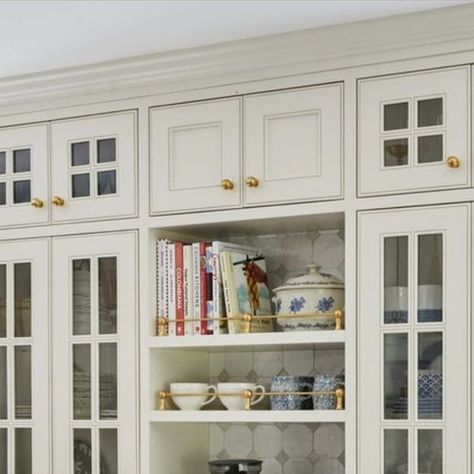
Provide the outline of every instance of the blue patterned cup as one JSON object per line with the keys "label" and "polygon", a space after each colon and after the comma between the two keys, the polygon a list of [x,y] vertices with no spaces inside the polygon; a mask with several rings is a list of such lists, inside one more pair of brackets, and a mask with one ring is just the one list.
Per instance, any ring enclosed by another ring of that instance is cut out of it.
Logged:
{"label": "blue patterned cup", "polygon": [[312,399],[311,394],[303,395],[291,394],[291,392],[311,392],[314,382],[314,378],[310,376],[272,376],[271,392],[288,392],[288,394],[272,396],[271,399],[271,410],[293,410],[312,409]]}
{"label": "blue patterned cup", "polygon": [[[314,382],[313,391],[316,392],[320,391],[323,392],[332,392],[339,388],[344,388],[344,375],[335,375],[323,374],[314,376]],[[313,408],[316,410],[335,410],[337,405],[336,395],[314,394],[313,397]]]}

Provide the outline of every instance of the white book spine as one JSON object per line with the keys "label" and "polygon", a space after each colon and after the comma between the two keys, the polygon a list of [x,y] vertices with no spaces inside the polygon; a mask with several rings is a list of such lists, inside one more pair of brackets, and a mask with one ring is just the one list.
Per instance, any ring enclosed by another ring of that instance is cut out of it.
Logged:
{"label": "white book spine", "polygon": [[162,317],[166,316],[165,305],[166,292],[165,291],[165,253],[166,243],[163,239],[157,240],[157,307],[158,317]]}
{"label": "white book spine", "polygon": [[176,292],[175,271],[175,247],[173,242],[169,242],[167,246],[168,252],[168,300],[169,330],[169,336],[176,336]]}
{"label": "white book spine", "polygon": [[[194,310],[194,318],[200,318],[201,313],[200,308],[200,250],[199,243],[192,243],[192,256],[193,278],[193,288],[192,292],[193,294],[192,303]],[[194,334],[196,335],[200,334],[200,321],[194,321]]]}
{"label": "white book spine", "polygon": [[192,335],[194,332],[194,323],[192,320],[194,317],[193,292],[193,270],[192,245],[184,245],[183,250],[183,260],[184,300],[185,329],[185,335]]}

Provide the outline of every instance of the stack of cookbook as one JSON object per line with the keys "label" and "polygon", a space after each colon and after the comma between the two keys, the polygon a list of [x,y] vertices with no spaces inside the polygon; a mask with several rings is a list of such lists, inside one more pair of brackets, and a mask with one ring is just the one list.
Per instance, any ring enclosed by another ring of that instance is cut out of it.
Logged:
{"label": "stack of cookbook", "polygon": [[[157,313],[159,318],[166,318],[168,322],[168,332],[169,336],[231,334],[244,332],[244,321],[240,316],[247,314],[254,316],[271,315],[270,291],[268,287],[265,259],[258,249],[242,245],[218,241],[203,241],[191,243],[159,239],[156,246],[157,284]],[[251,332],[264,332],[272,330],[273,325],[270,319],[252,318]]]}

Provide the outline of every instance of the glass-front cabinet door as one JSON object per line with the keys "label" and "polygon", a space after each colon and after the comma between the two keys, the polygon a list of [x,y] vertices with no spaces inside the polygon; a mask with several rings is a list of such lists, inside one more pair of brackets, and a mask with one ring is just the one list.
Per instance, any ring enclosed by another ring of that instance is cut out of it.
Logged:
{"label": "glass-front cabinet door", "polygon": [[44,124],[0,129],[0,227],[39,224],[45,223],[49,220],[48,191],[48,125]]}
{"label": "glass-front cabinet door", "polygon": [[137,472],[136,445],[136,393],[137,382],[135,341],[136,337],[135,268],[135,233],[128,233],[53,239],[53,267],[55,285],[53,293],[53,444],[55,448],[53,456],[53,471],[64,474],[132,474]]}
{"label": "glass-front cabinet door", "polygon": [[470,349],[469,322],[470,204],[451,206],[361,213],[359,219],[359,303],[358,308],[359,346],[359,470],[365,474],[468,474],[469,411],[470,389],[469,365]]}
{"label": "glass-front cabinet door", "polygon": [[137,124],[136,111],[122,112],[64,120],[53,122],[51,128],[52,196],[52,222],[80,220],[109,219],[115,217],[128,217],[136,214],[137,138]]}
{"label": "glass-front cabinet door", "polygon": [[359,81],[358,152],[359,195],[370,195],[469,187],[471,174],[470,139],[470,66],[459,67],[364,79]]}
{"label": "glass-front cabinet door", "polygon": [[31,240],[0,243],[0,474],[33,474],[50,472],[49,407],[49,376],[48,341],[49,319],[48,284],[48,242],[44,240]]}

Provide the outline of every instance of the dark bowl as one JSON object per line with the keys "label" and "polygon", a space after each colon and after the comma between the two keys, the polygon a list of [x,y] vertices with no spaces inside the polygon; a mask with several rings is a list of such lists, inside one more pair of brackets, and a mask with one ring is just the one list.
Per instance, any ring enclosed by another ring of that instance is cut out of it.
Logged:
{"label": "dark bowl", "polygon": [[231,459],[229,460],[220,460],[210,461],[209,464],[210,474],[257,474],[261,473],[262,469],[262,461],[258,460],[250,459]]}

